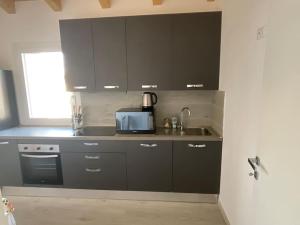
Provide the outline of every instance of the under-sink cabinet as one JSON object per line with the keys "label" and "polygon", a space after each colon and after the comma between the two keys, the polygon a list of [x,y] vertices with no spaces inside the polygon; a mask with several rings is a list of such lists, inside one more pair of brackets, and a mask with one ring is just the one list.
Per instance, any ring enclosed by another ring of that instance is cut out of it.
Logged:
{"label": "under-sink cabinet", "polygon": [[174,192],[195,193],[206,193],[210,194],[219,193],[220,183],[222,147],[222,142],[200,141],[202,142],[194,141],[179,141],[173,143],[173,188]]}

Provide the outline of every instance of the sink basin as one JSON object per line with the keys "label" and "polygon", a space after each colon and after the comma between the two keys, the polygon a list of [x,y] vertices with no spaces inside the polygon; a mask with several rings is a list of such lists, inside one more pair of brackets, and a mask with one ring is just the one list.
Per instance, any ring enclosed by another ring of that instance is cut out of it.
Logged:
{"label": "sink basin", "polygon": [[206,136],[210,136],[213,134],[208,130],[210,129],[204,128],[191,128],[187,129],[184,129],[183,132],[180,132],[181,135],[195,135]]}
{"label": "sink basin", "polygon": [[158,129],[156,134],[159,135],[168,135],[185,136],[189,136],[187,135],[194,136],[210,136],[212,135],[211,131],[207,128],[187,128],[182,131],[179,130],[181,129],[175,129],[177,130],[172,129],[168,129],[160,128],[162,129]]}

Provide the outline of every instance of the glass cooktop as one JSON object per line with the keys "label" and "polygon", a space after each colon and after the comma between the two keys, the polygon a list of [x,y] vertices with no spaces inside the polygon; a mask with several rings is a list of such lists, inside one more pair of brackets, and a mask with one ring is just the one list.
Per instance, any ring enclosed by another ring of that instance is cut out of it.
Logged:
{"label": "glass cooktop", "polygon": [[92,127],[85,127],[79,130],[74,133],[74,136],[114,136],[116,134],[115,129],[117,128],[113,127],[94,127],[90,126]]}

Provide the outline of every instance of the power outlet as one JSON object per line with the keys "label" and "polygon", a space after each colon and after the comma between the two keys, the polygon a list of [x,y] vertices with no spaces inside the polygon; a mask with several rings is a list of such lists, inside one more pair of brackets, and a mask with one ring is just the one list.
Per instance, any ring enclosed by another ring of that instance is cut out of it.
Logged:
{"label": "power outlet", "polygon": [[265,38],[265,27],[264,26],[257,29],[257,40],[260,40]]}

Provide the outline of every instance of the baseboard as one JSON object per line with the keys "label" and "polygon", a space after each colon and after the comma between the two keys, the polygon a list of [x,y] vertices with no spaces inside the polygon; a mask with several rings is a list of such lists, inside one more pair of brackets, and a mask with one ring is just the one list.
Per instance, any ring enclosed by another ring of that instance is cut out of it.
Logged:
{"label": "baseboard", "polygon": [[218,206],[224,220],[227,225],[230,225],[230,223],[225,211],[221,202],[219,198],[218,202]]}
{"label": "baseboard", "polygon": [[182,202],[205,203],[217,203],[218,195],[212,194],[174,193],[168,192],[151,192],[129,191],[116,191],[94,190],[73,189],[53,188],[47,188],[25,187],[3,187],[2,192],[3,196],[13,196],[36,197],[51,197],[74,198],[101,199],[122,200],[152,201]]}

